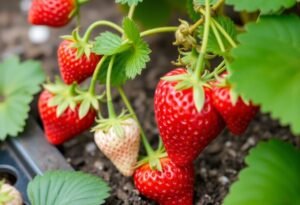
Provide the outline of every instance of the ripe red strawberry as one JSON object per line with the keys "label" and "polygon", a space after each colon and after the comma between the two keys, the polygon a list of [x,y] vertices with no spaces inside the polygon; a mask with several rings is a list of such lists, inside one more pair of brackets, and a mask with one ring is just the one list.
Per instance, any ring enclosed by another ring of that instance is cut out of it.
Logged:
{"label": "ripe red strawberry", "polygon": [[162,158],[160,160],[162,167],[162,171],[156,170],[151,169],[149,163],[143,165],[136,170],[134,174],[134,182],[136,187],[141,194],[157,202],[161,205],[193,205],[193,196],[194,174],[193,165],[183,166],[185,167],[179,167],[168,158]]}
{"label": "ripe red strawberry", "polygon": [[31,7],[29,11],[28,21],[33,24],[36,25],[44,25],[54,27],[61,27],[67,24],[71,20],[72,16],[76,13],[78,9],[76,5],[76,0],[33,0],[32,3]]}
{"label": "ripe red strawberry", "polygon": [[[175,89],[177,82],[173,82],[161,80],[157,86],[155,94],[155,114],[158,127],[169,157],[171,158],[173,162],[179,165],[185,165],[190,164],[209,143],[218,136],[224,127],[224,123],[221,117],[217,111],[213,106],[211,96],[211,90],[207,88],[204,88],[205,97],[204,106],[200,112],[197,111],[193,98],[193,88],[184,89],[179,91]],[[167,74],[166,76],[175,76],[188,73],[185,69],[175,69]]]}
{"label": "ripe red strawberry", "polygon": [[81,54],[78,58],[78,49],[73,47],[74,44],[77,44],[73,41],[69,40],[63,40],[58,49],[58,59],[61,75],[65,83],[70,84],[74,82],[80,83],[92,75],[101,57],[93,53],[88,54],[89,56],[88,58],[86,54]]}
{"label": "ripe red strawberry", "polygon": [[121,173],[125,176],[132,176],[134,172],[137,161],[140,144],[140,129],[136,121],[132,118],[128,118],[120,121],[120,128],[123,129],[123,136],[119,136],[114,127],[111,127],[106,131],[100,128],[105,122],[102,120],[99,121],[99,128],[95,127],[95,141],[100,150],[107,156]]}
{"label": "ripe red strawberry", "polygon": [[254,106],[250,101],[247,105],[240,96],[237,98],[236,103],[232,101],[230,88],[229,86],[221,87],[215,86],[213,92],[213,102],[215,107],[222,116],[225,121],[227,126],[231,133],[235,135],[242,135],[245,131],[252,120],[258,111],[260,107]]}
{"label": "ripe red strawberry", "polygon": [[61,144],[88,129],[93,125],[96,116],[96,112],[91,108],[85,116],[80,120],[78,109],[79,111],[79,105],[76,106],[74,112],[71,108],[67,108],[60,117],[57,117],[57,106],[49,106],[49,101],[54,97],[51,93],[45,90],[41,94],[39,98],[38,106],[40,115],[43,123],[46,136],[48,141],[53,144],[57,145]]}

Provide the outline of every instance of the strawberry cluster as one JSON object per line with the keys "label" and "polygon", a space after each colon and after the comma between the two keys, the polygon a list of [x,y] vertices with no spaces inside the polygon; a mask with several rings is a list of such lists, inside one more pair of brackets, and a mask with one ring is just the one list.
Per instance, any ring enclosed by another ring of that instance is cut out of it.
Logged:
{"label": "strawberry cluster", "polygon": [[[47,140],[57,146],[91,128],[96,121],[96,126],[91,130],[95,132],[95,142],[99,148],[124,176],[134,176],[134,182],[140,193],[154,200],[162,205],[193,205],[194,170],[193,162],[203,150],[210,143],[224,130],[225,126],[235,135],[242,135],[257,112],[259,108],[235,93],[227,80],[228,76],[223,64],[212,73],[200,75],[205,65],[204,61],[206,52],[205,43],[200,50],[194,33],[200,21],[191,26],[187,23],[182,21],[182,25],[177,28],[175,45],[180,46],[185,50],[192,49],[191,53],[185,52],[185,60],[180,59],[180,62],[184,62],[185,68],[178,68],[168,73],[161,79],[156,88],[154,104],[155,115],[162,141],[157,150],[153,150],[147,139],[143,130],[123,90],[119,87],[119,92],[130,114],[125,111],[117,116],[112,103],[111,92],[111,84],[112,70],[116,59],[120,61],[120,56],[116,55],[130,48],[134,50],[135,42],[141,50],[145,47],[146,51],[142,50],[143,63],[136,62],[132,64],[142,64],[146,62],[148,50],[141,38],[142,34],[138,33],[135,35],[135,26],[128,17],[124,25],[132,29],[126,37],[125,32],[115,24],[105,21],[95,23],[82,39],[77,29],[69,36],[65,36],[58,49],[57,54],[59,67],[63,83],[59,79],[53,84],[45,84],[45,89],[40,96],[38,105]],[[45,25],[59,27],[67,24],[78,12],[81,0],[34,0],[29,14],[29,20],[32,24]],[[114,37],[115,48],[104,53],[93,53],[93,42],[89,41],[90,32],[97,25],[109,25],[122,33],[122,39],[108,33],[105,37]],[[106,64],[106,102],[109,115],[106,119],[100,114],[99,101],[103,99],[104,95],[98,96],[95,91],[95,86],[102,64]],[[92,76],[92,80],[89,90],[82,89],[77,85]],[[141,140],[148,155],[137,162]],[[215,24],[209,24],[209,15],[205,15],[206,29]],[[174,28],[161,29],[161,33],[169,30],[175,32]],[[198,59],[195,64],[192,56],[196,53]],[[209,37],[205,34],[203,42],[207,43]],[[142,33],[151,34],[155,29]],[[223,72],[221,78],[217,75]],[[100,117],[97,121],[97,112]],[[209,3],[205,6],[209,9]],[[134,11],[134,5],[130,12]]]}

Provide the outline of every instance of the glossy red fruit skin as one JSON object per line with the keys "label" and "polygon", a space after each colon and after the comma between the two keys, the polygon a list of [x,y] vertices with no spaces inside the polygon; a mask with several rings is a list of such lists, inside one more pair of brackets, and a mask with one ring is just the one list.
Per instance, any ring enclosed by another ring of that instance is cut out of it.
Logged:
{"label": "glossy red fruit skin", "polygon": [[228,87],[219,87],[215,86],[213,89],[213,102],[215,107],[221,115],[226,123],[227,126],[231,133],[235,135],[242,135],[246,130],[248,126],[255,116],[259,109],[259,107],[258,106],[254,106],[250,101],[250,105],[245,104],[241,98],[239,97],[236,104],[234,105],[232,104],[230,94],[230,88]]}
{"label": "glossy red fruit skin", "polygon": [[[155,94],[154,105],[155,103],[155,115],[159,130],[169,157],[171,158],[173,162],[180,166],[184,166],[193,162],[202,150],[214,139],[220,134],[224,127],[224,121],[217,111],[213,106],[211,96],[211,90],[205,87],[205,103],[201,112],[197,112],[193,98],[192,88],[180,91],[176,91],[174,87],[178,82],[170,82],[161,80],[157,86]],[[165,76],[172,76],[186,73],[186,70],[179,68],[170,72]]]}
{"label": "glossy red fruit skin", "polygon": [[76,55],[77,51],[76,47],[75,49],[70,47],[73,42],[69,40],[63,40],[59,46],[58,51],[58,61],[62,78],[66,84],[71,84],[74,82],[80,83],[92,75],[97,65],[101,58],[102,57],[93,53],[91,53],[88,59],[84,53],[79,59]]}
{"label": "glossy red fruit skin", "polygon": [[55,145],[59,145],[75,137],[92,126],[95,120],[96,116],[96,112],[91,109],[86,116],[82,119],[79,118],[78,112],[79,106],[77,106],[75,112],[68,108],[58,119],[56,116],[56,107],[48,107],[48,101],[54,96],[47,91],[43,91],[39,98],[38,105],[39,113],[43,123],[44,127],[45,134],[47,139],[50,143]]}
{"label": "glossy red fruit skin", "polygon": [[162,166],[162,171],[154,170],[150,168],[149,164],[145,164],[137,169],[134,174],[134,182],[136,187],[141,194],[157,202],[161,205],[192,205],[193,203],[194,172],[193,164],[183,167],[178,166],[174,163],[168,158],[160,159]]}
{"label": "glossy red fruit skin", "polygon": [[69,23],[70,19],[71,21],[70,15],[72,12],[76,7],[76,0],[33,0],[29,11],[28,20],[31,24],[38,25],[44,25],[54,27],[60,27],[64,26]]}

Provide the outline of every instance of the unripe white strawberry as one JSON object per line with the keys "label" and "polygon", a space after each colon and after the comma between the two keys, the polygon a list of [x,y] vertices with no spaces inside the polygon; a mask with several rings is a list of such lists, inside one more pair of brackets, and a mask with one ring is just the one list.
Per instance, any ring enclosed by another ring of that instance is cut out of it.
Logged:
{"label": "unripe white strawberry", "polygon": [[121,122],[121,126],[123,130],[123,136],[120,136],[112,126],[107,132],[100,130],[96,130],[95,135],[95,141],[100,150],[107,156],[121,173],[126,176],[132,176],[134,172],[137,161],[140,143],[140,129],[136,121],[131,118],[129,118]]}
{"label": "unripe white strawberry", "polygon": [[23,203],[23,201],[20,192],[14,187],[8,184],[0,182],[0,204],[7,205],[22,205]]}

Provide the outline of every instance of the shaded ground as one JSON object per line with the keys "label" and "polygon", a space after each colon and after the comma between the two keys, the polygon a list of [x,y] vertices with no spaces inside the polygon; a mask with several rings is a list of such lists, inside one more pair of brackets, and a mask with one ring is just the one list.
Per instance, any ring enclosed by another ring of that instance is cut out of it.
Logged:
{"label": "shaded ground", "polygon": [[[287,128],[282,128],[276,121],[272,121],[267,115],[258,115],[244,136],[240,137],[234,137],[227,133],[226,131],[207,147],[195,163],[196,174],[195,195],[195,204],[200,205],[219,205],[227,192],[230,185],[237,177],[238,172],[244,165],[243,159],[251,147],[255,146],[258,141],[268,139],[275,136],[285,140],[295,140]],[[0,54],[1,58],[14,54],[20,55],[25,59],[34,58],[42,61],[45,72],[51,76],[57,74],[56,48],[60,40],[58,36],[70,33],[73,24],[63,29],[58,30],[54,29],[50,30],[51,36],[47,43],[39,45],[32,44],[28,39],[28,32],[29,26],[26,22],[26,13],[21,13],[18,6],[19,0],[12,0],[0,2]],[[112,165],[94,145],[92,135],[87,133],[67,143],[60,149],[64,154],[71,165],[76,169],[95,174],[102,177],[109,183],[112,188],[112,195],[107,202],[107,204],[114,205],[143,205],[154,204],[140,196],[134,187],[131,178],[126,178],[120,175]],[[155,86],[159,78],[164,73],[173,68],[169,61],[176,59],[176,50],[171,45],[172,35],[159,38],[150,39],[152,51],[152,62],[148,69],[136,80],[128,83],[125,88],[153,144],[156,144],[157,129],[154,121],[153,104],[153,97]],[[120,15],[112,0],[107,0],[95,1],[84,7],[83,14],[83,23],[82,28],[86,28],[89,24],[98,19],[108,19],[120,22]],[[115,96],[115,101],[119,110],[122,106],[119,96]]]}

